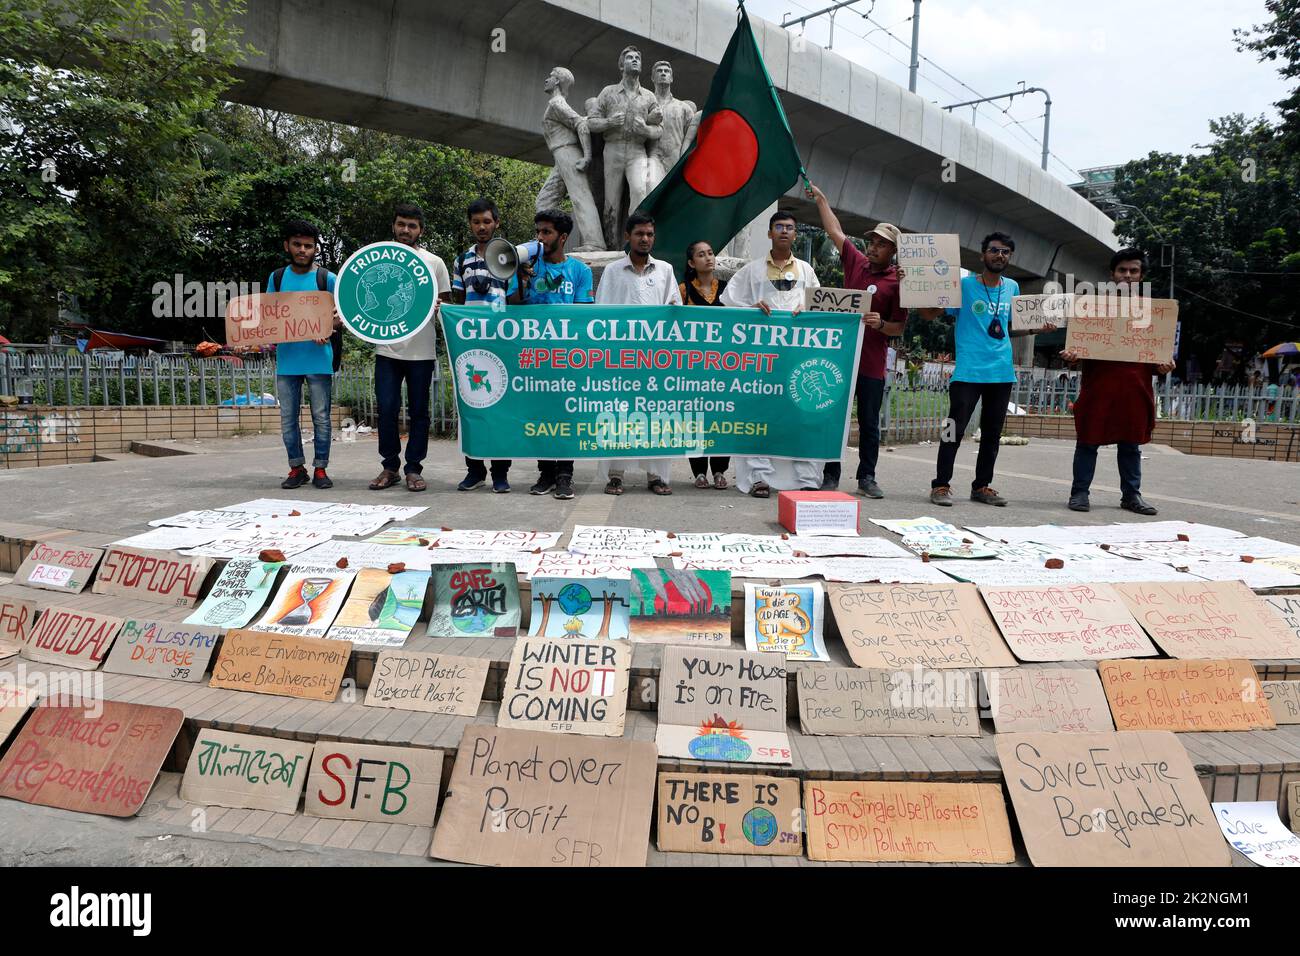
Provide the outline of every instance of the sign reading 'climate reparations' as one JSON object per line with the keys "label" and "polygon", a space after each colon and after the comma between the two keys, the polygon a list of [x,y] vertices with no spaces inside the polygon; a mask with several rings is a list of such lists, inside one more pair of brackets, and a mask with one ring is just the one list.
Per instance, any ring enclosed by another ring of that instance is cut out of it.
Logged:
{"label": "sign reading 'climate reparations'", "polygon": [[462,451],[471,457],[616,458],[693,454],[835,459],[843,448],[862,332],[860,318],[853,314],[809,313],[795,317],[779,311],[768,320],[755,311],[673,306],[552,305],[511,307],[503,311],[443,305],[440,315],[454,369]]}

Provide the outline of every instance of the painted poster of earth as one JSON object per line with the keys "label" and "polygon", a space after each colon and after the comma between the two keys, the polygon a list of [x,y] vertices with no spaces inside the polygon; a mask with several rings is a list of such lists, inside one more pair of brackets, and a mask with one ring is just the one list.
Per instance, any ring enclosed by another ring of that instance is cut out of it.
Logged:
{"label": "painted poster of earth", "polygon": [[730,645],[731,639],[731,572],[719,570],[697,570],[633,569],[630,584],[630,632],[632,641],[652,643],[685,643]]}
{"label": "painted poster of earth", "polygon": [[629,636],[629,601],[630,583],[627,579],[549,577],[536,575],[531,581],[532,597],[529,635],[551,638],[625,639]]}
{"label": "painted poster of earth", "polygon": [[384,569],[366,568],[361,570],[345,604],[326,635],[330,639],[348,640],[355,644],[375,646],[401,647],[420,616],[431,575],[430,571],[412,570],[390,573]]}
{"label": "painted poster of earth", "polygon": [[514,564],[506,562],[436,566],[432,571],[433,606],[427,630],[428,637],[517,637],[521,618],[521,611],[517,572]]}

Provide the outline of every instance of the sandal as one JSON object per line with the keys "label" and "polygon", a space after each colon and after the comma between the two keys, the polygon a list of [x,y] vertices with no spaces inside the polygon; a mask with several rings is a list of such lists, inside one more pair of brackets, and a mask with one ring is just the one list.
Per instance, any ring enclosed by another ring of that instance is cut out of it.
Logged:
{"label": "sandal", "polygon": [[664,481],[660,478],[655,478],[648,482],[648,490],[659,496],[667,496],[672,494],[671,487]]}
{"label": "sandal", "polygon": [[622,495],[624,491],[622,478],[617,477],[609,478],[604,490],[605,494],[616,495]]}
{"label": "sandal", "polygon": [[694,484],[695,488],[700,489],[704,489],[708,488],[708,480],[705,474],[695,475]]}
{"label": "sandal", "polygon": [[713,485],[715,489],[722,490],[726,489],[728,486],[728,482],[724,473],[715,473],[714,478]]}
{"label": "sandal", "polygon": [[408,491],[415,492],[425,491],[427,487],[427,483],[419,473],[407,473],[405,477],[405,481]]}
{"label": "sandal", "polygon": [[393,486],[399,483],[400,479],[397,472],[385,469],[375,479],[370,482],[368,486],[370,490],[382,490]]}
{"label": "sandal", "polygon": [[764,482],[758,481],[751,487],[750,496],[757,498],[765,499],[770,497],[770,487]]}

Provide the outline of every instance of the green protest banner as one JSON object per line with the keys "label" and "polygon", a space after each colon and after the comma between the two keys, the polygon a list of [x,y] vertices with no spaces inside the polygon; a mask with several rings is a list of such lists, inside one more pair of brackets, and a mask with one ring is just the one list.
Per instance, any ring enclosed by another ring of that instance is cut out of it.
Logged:
{"label": "green protest banner", "polygon": [[859,315],[774,312],[768,317],[758,310],[685,306],[552,305],[489,308],[443,305],[439,315],[452,364],[460,421],[460,450],[470,457],[556,459],[662,457],[686,455],[752,455],[808,459],[837,459],[842,455],[860,352],[861,322]]}

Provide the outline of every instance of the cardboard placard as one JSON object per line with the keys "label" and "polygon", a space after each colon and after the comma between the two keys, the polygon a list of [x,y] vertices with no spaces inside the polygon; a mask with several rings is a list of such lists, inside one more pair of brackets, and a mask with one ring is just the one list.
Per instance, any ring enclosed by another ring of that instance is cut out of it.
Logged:
{"label": "cardboard placard", "polygon": [[859,499],[840,491],[781,491],[778,496],[778,522],[790,532],[801,535],[858,536],[859,512]]}
{"label": "cardboard placard", "polygon": [[1290,632],[1281,619],[1240,581],[1198,581],[1183,583],[1120,584],[1115,586],[1131,612],[1161,650],[1174,658],[1246,658],[1251,660],[1300,659],[1300,637]]}
{"label": "cardboard placard", "polygon": [[300,741],[199,728],[180,787],[180,797],[193,804],[262,810],[294,814],[308,776],[314,744]]}
{"label": "cardboard placard", "polygon": [[349,641],[355,645],[390,647],[399,647],[403,645],[422,612],[431,575],[428,570],[406,570],[396,573],[374,568],[363,568],[358,572],[346,601],[326,634],[328,639]]}
{"label": "cardboard placard", "polygon": [[629,635],[633,642],[731,645],[731,572],[724,570],[672,570],[656,569],[633,569],[630,582]]}
{"label": "cardboard placard", "polygon": [[1096,671],[1089,667],[1060,668],[1035,667],[988,671],[983,674],[996,733],[1067,732],[1071,733],[1113,731],[1115,727],[1108,702]]}
{"label": "cardboard placard", "polygon": [[523,637],[516,641],[503,684],[498,726],[550,732],[622,737],[627,699],[631,650],[629,643],[620,641]]}
{"label": "cardboard placard", "polygon": [[29,587],[68,593],[81,593],[90,582],[91,577],[105,553],[103,549],[37,542],[25,558],[14,575],[14,582]]}
{"label": "cardboard placard", "polygon": [[571,578],[534,575],[531,581],[531,599],[530,636],[553,638],[626,639],[629,635],[629,580],[617,578]]}
{"label": "cardboard placard", "polygon": [[10,642],[20,646],[26,644],[37,617],[36,605],[31,601],[0,595],[0,642]]}
{"label": "cardboard placard", "polygon": [[1012,863],[1015,857],[1002,790],[998,784],[833,780],[804,781],[804,804],[809,858],[814,860]]}
{"label": "cardboard placard", "polygon": [[872,294],[865,290],[822,287],[805,288],[804,305],[805,310],[812,311],[858,314],[864,314],[871,311]]}
{"label": "cardboard placard", "polygon": [[1300,595],[1277,594],[1279,595],[1261,595],[1260,599],[1275,621],[1280,621],[1286,632],[1300,643]]}
{"label": "cardboard placard", "polygon": [[84,670],[96,670],[103,661],[125,621],[121,618],[109,616],[95,611],[81,611],[51,605],[41,612],[35,625],[30,629],[28,641],[22,648],[21,655],[30,660],[56,663]]}
{"label": "cardboard placard", "polygon": [[392,650],[380,651],[372,673],[364,705],[474,717],[477,713],[482,699],[490,661],[485,658],[472,658],[441,654]]}
{"label": "cardboard placard", "polygon": [[342,606],[357,572],[353,570],[295,565],[289,565],[279,587],[262,617],[251,627],[256,630],[312,638],[323,638]]}
{"label": "cardboard placard", "polygon": [[1257,865],[1268,867],[1300,867],[1300,836],[1287,830],[1278,816],[1278,809],[1275,801],[1213,802],[1212,808],[1224,838],[1237,850]]}
{"label": "cardboard placard", "polygon": [[1083,359],[1161,364],[1173,361],[1175,332],[1177,327],[1178,301],[1170,299],[1151,299],[1117,295],[1080,294],[1075,296],[1074,311],[1067,329],[1065,348]]}
{"label": "cardboard placard", "polygon": [[1291,724],[1300,724],[1300,681],[1283,680],[1279,681],[1264,681],[1261,686],[1275,721],[1278,725]]}
{"label": "cardboard placard", "polygon": [[802,838],[798,820],[800,805],[799,781],[794,778],[744,774],[665,772],[658,774],[657,848],[664,852],[680,852],[794,856],[802,855]]}
{"label": "cardboard placard", "polygon": [[433,607],[426,634],[431,637],[515,637],[522,619],[516,568],[513,563],[495,562],[435,567],[433,571]]}
{"label": "cardboard placard", "polygon": [[718,647],[668,645],[663,650],[659,687],[656,744],[661,755],[717,762],[789,764],[793,762],[786,720],[786,670],[784,657]]}
{"label": "cardboard placard", "polygon": [[1179,732],[1273,729],[1277,726],[1250,660],[1113,660],[1099,662],[1099,674],[1118,731],[1165,730]]}
{"label": "cardboard placard", "polygon": [[897,259],[900,282],[900,306],[906,309],[919,308],[958,308],[962,304],[961,279],[960,237],[954,234],[903,234],[899,236]]}
{"label": "cardboard placard", "polygon": [[1173,733],[1162,732],[1072,734],[1040,733],[997,735],[993,740],[1026,849],[1034,866],[1228,866],[1230,857],[1190,758]]}
{"label": "cardboard placard", "polygon": [[225,320],[226,345],[233,347],[329,339],[333,331],[334,300],[330,291],[314,291],[294,292],[263,292],[231,298],[226,305]]}
{"label": "cardboard placard", "polygon": [[829,602],[852,661],[860,667],[906,668],[915,665],[941,668],[1010,667],[1018,663],[1000,637],[973,584],[893,585],[827,584]]}
{"label": "cardboard placard", "polygon": [[238,629],[227,632],[208,686],[314,700],[333,701],[337,696],[351,651],[350,642],[267,633],[259,631]]}
{"label": "cardboard placard", "polygon": [[185,619],[185,623],[203,626],[227,628],[244,628],[262,609],[274,585],[280,569],[284,566],[282,562],[265,562],[255,559],[234,559],[227,562],[202,603]]}
{"label": "cardboard placard", "polygon": [[824,619],[824,596],[821,583],[810,583],[779,586],[745,585],[745,638],[747,650],[757,652],[782,654],[788,659],[830,661],[823,641]]}
{"label": "cardboard placard", "polygon": [[973,672],[948,671],[945,675],[956,680],[936,682],[937,672],[899,671],[871,668],[801,668],[796,674],[800,725],[803,734],[869,736],[980,736],[978,713],[978,689]]}
{"label": "cardboard placard", "polygon": [[24,685],[0,683],[0,745],[4,744],[9,736],[31,707],[39,701],[39,694]]}
{"label": "cardboard placard", "polygon": [[1157,652],[1112,586],[1105,584],[1074,584],[1048,587],[981,587],[980,592],[1003,637],[1017,657],[1026,661],[1097,660],[1119,656],[1157,656]]}
{"label": "cardboard placard", "polygon": [[431,827],[435,819],[440,793],[444,754],[441,750],[413,747],[383,746],[351,742],[319,741],[312,754],[304,804],[304,813],[309,816]]}
{"label": "cardboard placard", "polygon": [[465,728],[430,851],[432,857],[461,862],[503,866],[608,867],[645,866],[658,760],[651,742],[544,733],[471,724]]}
{"label": "cardboard placard", "polygon": [[204,582],[214,562],[211,558],[181,556],[173,552],[153,551],[113,546],[104,557],[91,589],[95,594],[114,594],[175,607],[193,607],[198,601]]}
{"label": "cardboard placard", "polygon": [[104,665],[104,671],[197,683],[202,679],[221,634],[220,630],[154,620],[126,619]]}
{"label": "cardboard placard", "polygon": [[1073,293],[1055,293],[1053,294],[1031,294],[1014,296],[1011,301],[1012,305],[1011,329],[1017,331],[1040,330],[1049,323],[1057,328],[1066,328],[1075,308]]}
{"label": "cardboard placard", "polygon": [[94,708],[80,702],[66,706],[52,706],[46,703],[36,706],[0,762],[0,796],[42,806],[120,817],[134,816],[143,804],[185,719],[182,710],[108,700],[95,702]]}
{"label": "cardboard placard", "polygon": [[1293,781],[1287,784],[1287,798],[1290,817],[1290,828],[1293,832],[1300,833],[1300,781]]}

